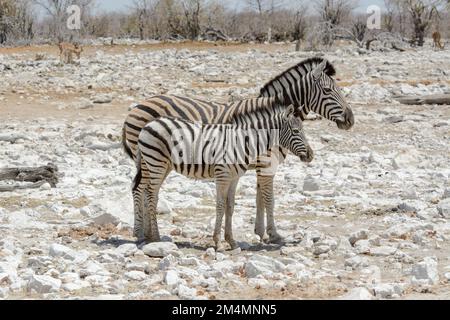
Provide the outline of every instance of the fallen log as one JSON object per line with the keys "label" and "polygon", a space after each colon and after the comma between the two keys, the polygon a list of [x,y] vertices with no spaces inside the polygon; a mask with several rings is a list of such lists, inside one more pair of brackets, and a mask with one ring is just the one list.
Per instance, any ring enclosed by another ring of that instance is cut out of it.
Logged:
{"label": "fallen log", "polygon": [[0,186],[0,192],[5,191],[11,191],[17,189],[33,188],[37,188],[47,182],[54,188],[59,179],[57,175],[58,171],[57,167],[53,164],[47,164],[49,165],[38,167],[7,168],[0,169],[0,181],[8,180],[24,182],[31,182],[34,184],[24,185],[12,185]]}
{"label": "fallen log", "polygon": [[427,104],[434,105],[432,104],[441,105],[450,105],[450,94],[434,94],[436,95],[416,96],[415,97],[409,96],[404,96],[396,97],[394,98],[402,104],[409,105],[422,105]]}

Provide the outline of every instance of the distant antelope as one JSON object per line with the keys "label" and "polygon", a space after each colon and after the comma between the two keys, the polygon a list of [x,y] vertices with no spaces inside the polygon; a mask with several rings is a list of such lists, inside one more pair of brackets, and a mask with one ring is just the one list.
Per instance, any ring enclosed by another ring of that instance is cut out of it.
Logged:
{"label": "distant antelope", "polygon": [[441,42],[441,35],[439,31],[434,31],[432,35],[433,41],[433,48],[442,49],[444,49],[444,45]]}
{"label": "distant antelope", "polygon": [[58,45],[60,53],[60,59],[62,63],[73,63],[73,55],[74,53],[79,61],[81,54],[82,50],[83,51],[82,47],[78,44],[73,44],[64,42],[60,42]]}

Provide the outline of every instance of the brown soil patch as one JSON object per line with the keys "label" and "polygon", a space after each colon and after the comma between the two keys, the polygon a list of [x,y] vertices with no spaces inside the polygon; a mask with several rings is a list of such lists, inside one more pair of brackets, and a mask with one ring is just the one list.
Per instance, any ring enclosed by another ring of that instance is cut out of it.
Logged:
{"label": "brown soil patch", "polygon": [[62,237],[67,236],[76,240],[82,240],[90,237],[94,235],[96,237],[102,239],[107,239],[114,235],[120,235],[124,237],[132,237],[131,229],[124,229],[118,230],[116,226],[112,224],[106,224],[108,225],[100,226],[74,227],[69,229],[62,230],[58,232],[58,237]]}

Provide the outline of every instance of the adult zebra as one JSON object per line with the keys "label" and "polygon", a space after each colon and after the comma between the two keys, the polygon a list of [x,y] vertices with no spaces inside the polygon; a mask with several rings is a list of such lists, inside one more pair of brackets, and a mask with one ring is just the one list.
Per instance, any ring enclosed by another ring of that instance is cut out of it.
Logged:
{"label": "adult zebra", "polygon": [[[273,147],[281,147],[285,150],[289,150],[303,161],[310,162],[313,158],[313,153],[307,142],[303,131],[302,124],[298,117],[294,116],[294,105],[288,108],[280,107],[277,98],[258,98],[252,100],[253,105],[257,107],[231,118],[231,124],[203,124],[178,118],[162,117],[148,123],[141,131],[138,142],[138,153],[137,160],[138,172],[133,184],[133,192],[143,193],[143,190],[147,190],[148,205],[146,209],[145,217],[149,217],[150,225],[147,231],[159,236],[156,214],[158,195],[161,186],[169,173],[173,170],[187,177],[197,179],[214,179],[216,183],[216,220],[213,238],[217,249],[221,249],[220,238],[223,215],[226,214],[225,238],[233,250],[237,246],[232,233],[232,217],[234,209],[236,187],[239,179],[260,156],[267,155]],[[139,165],[143,160],[149,170],[149,180],[144,182],[139,173]],[[136,197],[138,207],[141,206],[142,197]]]}
{"label": "adult zebra", "polygon": [[[293,105],[297,114],[303,121],[309,112],[313,111],[336,123],[340,129],[350,129],[354,123],[353,113],[343,97],[333,78],[336,69],[325,59],[316,57],[302,61],[279,75],[267,83],[261,90],[260,96],[276,96],[286,106]],[[245,112],[251,106],[251,100],[241,101],[229,105],[213,103],[202,100],[176,96],[160,95],[151,98],[144,103],[135,106],[128,115],[123,126],[123,141],[124,149],[131,158],[136,159],[138,136],[143,127],[149,122],[162,116],[168,116],[206,123],[229,123],[232,116]],[[276,230],[273,217],[274,202],[273,197],[273,181],[274,173],[267,173],[262,164],[257,169],[257,217],[254,231],[262,238],[264,234],[264,211],[267,210],[267,231],[271,242],[279,242],[281,239]],[[141,163],[141,171],[142,179],[147,180],[149,176],[145,163]],[[154,235],[146,238],[151,241],[159,241],[158,237]],[[134,235],[140,238],[139,229],[135,224]],[[135,220],[139,215],[141,209],[135,207]]]}

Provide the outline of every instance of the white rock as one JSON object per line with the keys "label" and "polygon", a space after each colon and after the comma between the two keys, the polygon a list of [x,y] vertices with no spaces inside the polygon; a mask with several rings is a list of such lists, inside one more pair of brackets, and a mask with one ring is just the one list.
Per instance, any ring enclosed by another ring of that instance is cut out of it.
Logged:
{"label": "white rock", "polygon": [[395,254],[395,253],[397,250],[396,248],[387,246],[381,246],[379,247],[374,247],[370,248],[370,255],[375,256],[389,256]]}
{"label": "white rock", "polygon": [[97,225],[99,225],[101,226],[110,224],[117,225],[120,221],[114,216],[108,213],[105,213],[93,218],[93,222]]}
{"label": "white rock", "polygon": [[191,288],[186,286],[182,284],[181,283],[178,287],[178,295],[180,299],[187,300],[195,299],[197,295],[197,291],[195,288]]}
{"label": "white rock", "polygon": [[43,275],[33,275],[29,280],[27,286],[27,287],[30,292],[34,292],[40,294],[44,294],[53,292],[57,292],[60,290],[62,282],[58,279],[53,278],[49,276]]}
{"label": "white rock", "polygon": [[79,276],[77,273],[73,272],[63,272],[59,277],[59,278],[62,282],[64,284],[78,281],[79,280]]}
{"label": "white rock", "polygon": [[204,259],[208,260],[212,260],[216,259],[216,253],[214,248],[208,248],[205,253],[204,255]]}
{"label": "white rock", "polygon": [[373,299],[373,295],[369,292],[369,290],[363,287],[357,287],[359,288],[354,288],[349,292],[343,296],[338,299],[340,300],[371,300]]}
{"label": "white rock", "polygon": [[159,299],[171,297],[172,295],[169,291],[165,290],[158,290],[151,295],[152,299]]}
{"label": "white rock", "polygon": [[264,275],[268,276],[276,272],[281,272],[285,270],[286,266],[281,262],[273,258],[261,255],[252,255],[244,267],[247,277],[251,278],[255,277],[259,275]]}
{"label": "white rock", "polygon": [[438,265],[436,259],[432,257],[426,257],[420,262],[416,264],[412,267],[412,283],[418,285],[425,284],[434,285],[439,282]]}
{"label": "white rock", "polygon": [[163,214],[169,214],[173,212],[173,210],[172,206],[166,199],[162,198],[160,198],[158,202],[158,207],[157,209],[158,213]]}
{"label": "white rock", "polygon": [[403,293],[403,286],[401,285],[395,284],[381,283],[383,284],[378,284],[373,287],[373,291],[375,292],[375,296],[384,299],[391,299],[396,297],[400,297]]}
{"label": "white rock", "polygon": [[351,234],[348,240],[353,247],[358,240],[364,240],[368,239],[369,232],[367,229],[363,229],[355,232]]}
{"label": "white rock", "polygon": [[164,278],[164,283],[170,287],[175,287],[179,284],[180,280],[180,279],[177,272],[174,270],[168,270],[165,275]]}
{"label": "white rock", "polygon": [[448,272],[444,274],[445,279],[446,277],[447,282],[450,282],[450,272]]}
{"label": "white rock", "polygon": [[149,267],[149,264],[145,262],[140,262],[142,263],[137,262],[135,263],[127,263],[125,267],[127,271],[141,271],[143,272],[148,271]]}
{"label": "white rock", "polygon": [[357,255],[356,256],[346,259],[344,263],[345,266],[350,267],[354,269],[355,269],[358,267],[364,265],[362,264],[366,264],[362,257],[361,257]]}
{"label": "white rock", "polygon": [[445,218],[450,219],[450,198],[446,198],[448,199],[441,200],[437,207],[437,209],[440,215]]}
{"label": "white rock", "polygon": [[184,266],[199,266],[200,264],[199,260],[193,257],[184,257],[180,259],[179,264],[179,265]]}
{"label": "white rock", "polygon": [[115,250],[126,257],[128,257],[134,255],[138,250],[136,244],[132,243],[127,243],[129,244],[124,244],[120,246]]}
{"label": "white rock", "polygon": [[358,254],[366,254],[370,252],[370,244],[369,240],[358,240],[355,245],[355,249]]}
{"label": "white rock", "polygon": [[72,293],[79,291],[83,289],[91,287],[91,284],[87,281],[80,280],[72,283],[67,283],[63,284],[61,288],[65,291]]}
{"label": "white rock", "polygon": [[130,279],[128,280],[138,281],[142,281],[146,279],[147,277],[147,276],[144,272],[140,271],[129,271],[124,274],[125,278]]}
{"label": "white rock", "polygon": [[174,252],[174,251],[178,251],[178,247],[173,243],[169,242],[154,242],[156,243],[151,243],[146,245],[142,247],[142,251],[147,255],[151,257],[159,257],[161,258],[166,256]]}
{"label": "white rock", "polygon": [[252,278],[248,280],[248,285],[253,288],[258,289],[265,289],[270,287],[270,283],[266,279],[256,278]]}
{"label": "white rock", "polygon": [[159,270],[166,270],[176,265],[177,263],[177,258],[170,254],[169,255],[165,257],[159,261],[158,266]]}
{"label": "white rock", "polygon": [[2,299],[6,299],[8,296],[9,292],[9,288],[5,287],[0,287],[0,298]]}
{"label": "white rock", "polygon": [[53,257],[61,257],[67,260],[71,260],[72,261],[76,259],[76,252],[72,249],[66,246],[59,244],[54,243],[50,246],[49,251],[49,255]]}
{"label": "white rock", "polygon": [[92,286],[97,287],[103,287],[107,284],[108,284],[111,278],[109,276],[101,275],[92,275],[85,278],[85,281],[89,282]]}
{"label": "white rock", "polygon": [[44,184],[40,186],[40,190],[47,191],[47,190],[51,190],[51,185],[48,183],[44,183]]}

